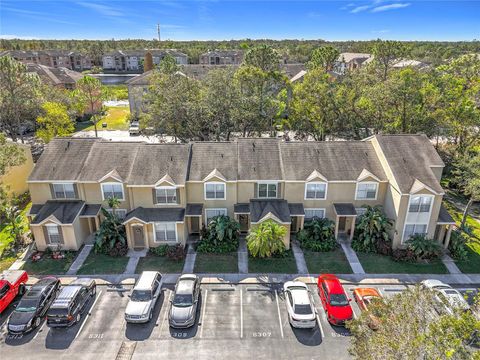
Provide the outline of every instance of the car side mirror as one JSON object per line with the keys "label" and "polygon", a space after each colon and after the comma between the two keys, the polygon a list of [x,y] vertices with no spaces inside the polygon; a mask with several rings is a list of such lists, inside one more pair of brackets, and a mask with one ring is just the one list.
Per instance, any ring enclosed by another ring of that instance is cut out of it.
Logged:
{"label": "car side mirror", "polygon": [[198,299],[195,299],[194,302],[195,304],[198,303]]}
{"label": "car side mirror", "polygon": [[129,294],[126,296],[129,298],[131,298],[131,295]]}
{"label": "car side mirror", "polygon": [[353,301],[351,300],[353,299],[348,299],[349,302]]}

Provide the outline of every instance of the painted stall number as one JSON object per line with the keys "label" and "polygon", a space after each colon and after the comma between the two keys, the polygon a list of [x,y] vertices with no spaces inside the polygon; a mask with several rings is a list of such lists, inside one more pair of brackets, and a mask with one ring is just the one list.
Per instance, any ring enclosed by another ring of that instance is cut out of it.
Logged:
{"label": "painted stall number", "polygon": [[189,335],[185,332],[173,332],[172,335],[173,337],[178,338],[185,338]]}
{"label": "painted stall number", "polygon": [[89,337],[87,338],[92,339],[98,339],[96,340],[102,339],[104,338],[104,334],[102,333],[98,333],[96,334],[89,334]]}
{"label": "painted stall number", "polygon": [[271,337],[271,332],[254,332],[253,335],[253,337],[262,338],[266,338]]}

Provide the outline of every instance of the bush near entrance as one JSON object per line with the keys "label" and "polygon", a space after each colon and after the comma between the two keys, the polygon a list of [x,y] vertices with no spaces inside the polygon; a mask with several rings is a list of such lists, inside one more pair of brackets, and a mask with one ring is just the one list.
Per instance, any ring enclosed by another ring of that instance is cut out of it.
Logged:
{"label": "bush near entrance", "polygon": [[373,207],[367,206],[364,214],[359,217],[358,222],[355,227],[354,237],[352,243],[352,247],[355,251],[362,252],[377,252],[388,256],[391,248],[391,242],[389,236],[389,231],[392,225],[392,221],[386,217],[386,216],[383,212],[382,207],[378,206]]}
{"label": "bush near entrance", "polygon": [[263,258],[281,255],[282,256],[286,250],[283,240],[287,232],[286,228],[271,220],[268,220],[253,228],[247,238],[247,246],[250,253],[253,257],[258,257]]}
{"label": "bush near entrance", "polygon": [[202,228],[202,239],[196,248],[197,252],[206,253],[228,253],[237,251],[238,246],[239,232],[240,227],[239,223],[227,216],[221,215],[211,219],[206,228]]}
{"label": "bush near entrance", "polygon": [[337,245],[334,233],[334,222],[326,218],[315,218],[310,221],[305,222],[304,228],[297,232],[296,238],[299,241],[302,248],[316,252],[325,252],[334,250]]}
{"label": "bush near entrance", "polygon": [[121,221],[115,213],[115,209],[118,204],[118,200],[113,198],[114,199],[109,199],[109,206],[114,210],[110,213],[102,207],[101,211],[105,218],[95,236],[95,242],[94,249],[96,253],[108,255],[114,257],[125,256],[128,251],[126,236],[126,230]]}

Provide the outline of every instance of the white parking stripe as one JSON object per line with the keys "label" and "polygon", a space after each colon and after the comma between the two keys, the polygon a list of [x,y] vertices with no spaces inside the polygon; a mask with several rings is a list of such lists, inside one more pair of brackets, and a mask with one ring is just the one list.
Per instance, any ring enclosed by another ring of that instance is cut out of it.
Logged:
{"label": "white parking stripe", "polygon": [[205,312],[207,304],[207,301],[208,289],[205,289],[205,292],[204,303],[202,303],[203,307],[202,312],[202,318],[201,323],[202,325],[200,331],[200,339],[201,337],[202,339],[204,326]]}
{"label": "white parking stripe", "polygon": [[91,314],[93,309],[96,304],[102,293],[102,290],[101,290],[96,297],[89,311],[84,318],[84,319],[75,337],[75,339],[79,336],[83,328]]}
{"label": "white parking stripe", "polygon": [[[169,312],[169,309],[165,305],[164,315],[161,321],[159,332],[161,335],[162,333],[163,327],[166,321],[167,316]],[[171,295],[168,289],[165,289],[164,296],[165,301],[167,298],[166,293],[170,294],[168,297],[168,302],[170,301]]]}
{"label": "white parking stripe", "polygon": [[277,291],[275,291],[275,295],[277,307],[278,314],[279,320],[279,324],[282,338],[284,338],[284,336],[282,322],[280,311],[278,297]]}
{"label": "white parking stripe", "polygon": [[240,288],[240,325],[241,329],[240,334],[241,336],[239,337],[243,338],[243,295],[242,288]]}
{"label": "white parking stripe", "polygon": [[33,340],[36,339],[39,333],[42,332],[43,329],[46,323],[46,320],[45,317],[42,325],[37,331],[33,338]]}
{"label": "white parking stripe", "polygon": [[322,327],[320,319],[318,315],[318,313],[317,311],[316,317],[319,328],[321,333],[322,339],[325,338],[325,333],[324,335],[323,327]]}

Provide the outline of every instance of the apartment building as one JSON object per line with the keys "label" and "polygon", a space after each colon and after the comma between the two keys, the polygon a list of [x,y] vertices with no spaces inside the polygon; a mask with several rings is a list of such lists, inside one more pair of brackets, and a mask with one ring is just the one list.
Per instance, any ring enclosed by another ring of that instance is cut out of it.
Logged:
{"label": "apartment building", "polygon": [[242,50],[214,50],[206,52],[200,55],[199,62],[202,65],[238,65],[242,63],[244,54]]}
{"label": "apartment building", "polygon": [[26,64],[38,64],[50,67],[59,68],[63,67],[71,70],[80,71],[87,70],[92,68],[92,62],[89,57],[80,53],[66,50],[43,50],[35,51],[31,50],[27,51],[19,50],[8,50],[0,53],[0,56],[11,56],[16,60]]}
{"label": "apartment building", "polygon": [[187,55],[176,50],[170,49],[163,50],[159,49],[154,49],[150,50],[147,49],[143,50],[120,50],[105,54],[102,58],[103,65],[103,69],[107,71],[124,72],[143,72],[143,63],[146,52],[151,52],[154,65],[158,65],[165,56],[169,55],[173,57],[179,65],[184,65],[188,63],[188,59]]}
{"label": "apartment building", "polygon": [[250,138],[226,142],[198,142],[183,144],[116,143],[99,139],[59,138],[49,143],[29,178],[29,184],[33,205],[30,211],[31,229],[39,249],[58,244],[67,249],[77,250],[88,237],[97,230],[102,219],[100,209],[110,196],[120,199],[120,207],[117,211],[127,229],[128,244],[130,248],[152,247],[167,243],[186,243],[191,237],[196,237],[213,216],[227,215],[238,220],[243,234],[269,218],[288,229],[284,240],[286,247],[290,246],[290,236],[303,227],[305,223],[314,217],[327,217],[335,222],[335,237],[340,238],[352,238],[357,218],[364,212],[367,205],[382,205],[385,212],[394,222],[391,235],[394,247],[401,247],[412,234],[423,233],[447,246],[454,221],[442,206],[443,191],[440,181],[444,164],[426,136],[422,135],[377,135],[362,141],[322,142],[286,142],[271,138],[254,139]]}
{"label": "apartment building", "polygon": [[63,67],[59,68],[50,67],[39,64],[29,63],[26,64],[28,72],[32,73],[36,73],[42,81],[46,84],[57,87],[71,90],[75,88],[77,82],[85,76],[81,73]]}

